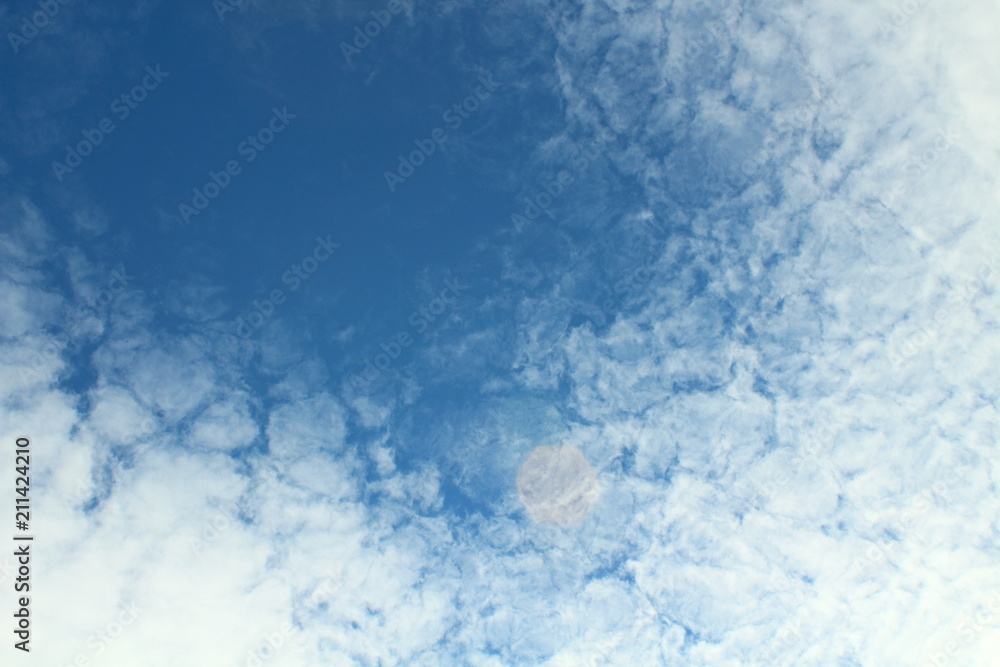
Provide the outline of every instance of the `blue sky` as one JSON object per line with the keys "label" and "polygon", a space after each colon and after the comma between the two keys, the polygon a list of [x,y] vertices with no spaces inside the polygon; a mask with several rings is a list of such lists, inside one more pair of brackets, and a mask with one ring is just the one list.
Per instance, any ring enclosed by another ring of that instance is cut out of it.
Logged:
{"label": "blue sky", "polygon": [[[160,665],[986,665],[1000,650],[997,433],[1000,117],[998,9],[986,1],[951,8],[931,2],[691,4],[578,0],[492,3],[335,0],[99,4],[56,0],[0,4],[0,416],[0,440],[31,437],[36,572],[33,646],[25,664]],[[11,556],[0,558],[0,581],[12,586]]]}

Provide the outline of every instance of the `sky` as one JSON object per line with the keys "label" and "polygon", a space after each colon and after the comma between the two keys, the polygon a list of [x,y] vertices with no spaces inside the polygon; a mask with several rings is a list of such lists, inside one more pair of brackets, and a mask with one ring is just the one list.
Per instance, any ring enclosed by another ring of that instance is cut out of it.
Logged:
{"label": "sky", "polygon": [[[199,0],[195,2],[8,0],[0,11],[0,431],[3,505],[14,514],[18,437],[30,442],[30,530],[30,569],[30,652],[5,628],[2,665],[166,666],[836,665],[840,667],[995,665],[1000,651],[1000,517],[998,436],[1000,221],[1000,6],[987,0],[677,3],[660,0]],[[15,539],[0,550],[4,617],[21,609]]]}

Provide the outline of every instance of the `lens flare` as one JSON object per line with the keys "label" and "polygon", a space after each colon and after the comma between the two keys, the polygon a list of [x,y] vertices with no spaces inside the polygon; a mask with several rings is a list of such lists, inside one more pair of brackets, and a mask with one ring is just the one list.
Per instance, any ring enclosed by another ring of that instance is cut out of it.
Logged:
{"label": "lens flare", "polygon": [[538,523],[549,525],[577,525],[587,514],[599,494],[596,474],[581,450],[571,446],[546,446],[538,446],[527,458],[520,468],[516,482],[519,496],[532,520]]}

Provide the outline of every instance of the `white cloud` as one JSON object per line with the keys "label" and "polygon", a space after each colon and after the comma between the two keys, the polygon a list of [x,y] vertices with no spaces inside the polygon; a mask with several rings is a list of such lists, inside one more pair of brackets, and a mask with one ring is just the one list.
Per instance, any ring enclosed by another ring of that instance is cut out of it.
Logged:
{"label": "white cloud", "polygon": [[[998,53],[988,26],[998,10],[981,2],[960,10],[927,3],[890,37],[878,37],[885,9],[862,4],[758,6],[715,23],[710,8],[679,15],[667,8],[588,4],[556,21],[554,68],[570,126],[590,135],[607,125],[620,135],[589,174],[597,181],[616,171],[635,183],[635,211],[604,222],[598,237],[574,236],[559,219],[503,249],[499,290],[426,340],[412,367],[429,371],[368,398],[328,394],[332,369],[277,334],[237,347],[209,326],[221,316],[210,284],[179,291],[169,311],[203,325],[183,334],[154,330],[155,304],[137,290],[101,310],[87,304],[108,279],[104,266],[72,248],[59,255],[72,293],[63,293],[41,267],[56,246],[38,208],[18,196],[0,203],[7,225],[0,239],[3,440],[28,432],[36,448],[38,534],[50,536],[39,556],[38,626],[60,629],[36,653],[49,664],[97,654],[87,639],[114,626],[124,602],[143,610],[101,652],[105,664],[206,662],[237,665],[277,632],[284,638],[267,664],[573,664],[596,657],[610,664],[923,664],[954,641],[970,665],[996,647],[996,621],[963,627],[1000,587],[994,550],[997,344],[996,126]],[[592,460],[604,493],[580,526],[557,530],[529,524],[514,491],[515,472],[535,445],[559,442],[576,445]],[[71,343],[50,333],[76,323],[94,379],[83,394],[69,382]],[[551,238],[567,253],[547,263],[523,260],[516,244]],[[655,255],[647,285],[615,289],[646,252]],[[434,402],[429,396],[447,377],[463,379],[474,391]],[[646,251],[608,258],[604,230]],[[258,350],[267,387],[250,382],[240,364]],[[557,163],[570,132],[540,147],[539,163]],[[957,127],[955,141],[931,155],[938,131]],[[583,187],[562,199],[569,213],[589,196]],[[583,322],[587,303],[605,311],[606,323]]]}

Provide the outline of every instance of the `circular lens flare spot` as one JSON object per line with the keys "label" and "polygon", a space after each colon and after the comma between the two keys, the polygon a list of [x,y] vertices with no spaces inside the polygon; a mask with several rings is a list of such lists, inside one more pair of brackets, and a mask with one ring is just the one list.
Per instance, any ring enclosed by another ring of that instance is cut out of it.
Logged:
{"label": "circular lens flare spot", "polygon": [[586,515],[599,494],[596,474],[581,450],[574,446],[538,446],[526,459],[519,470],[516,483],[519,496],[532,520],[538,523],[550,525],[571,525],[579,523]]}

